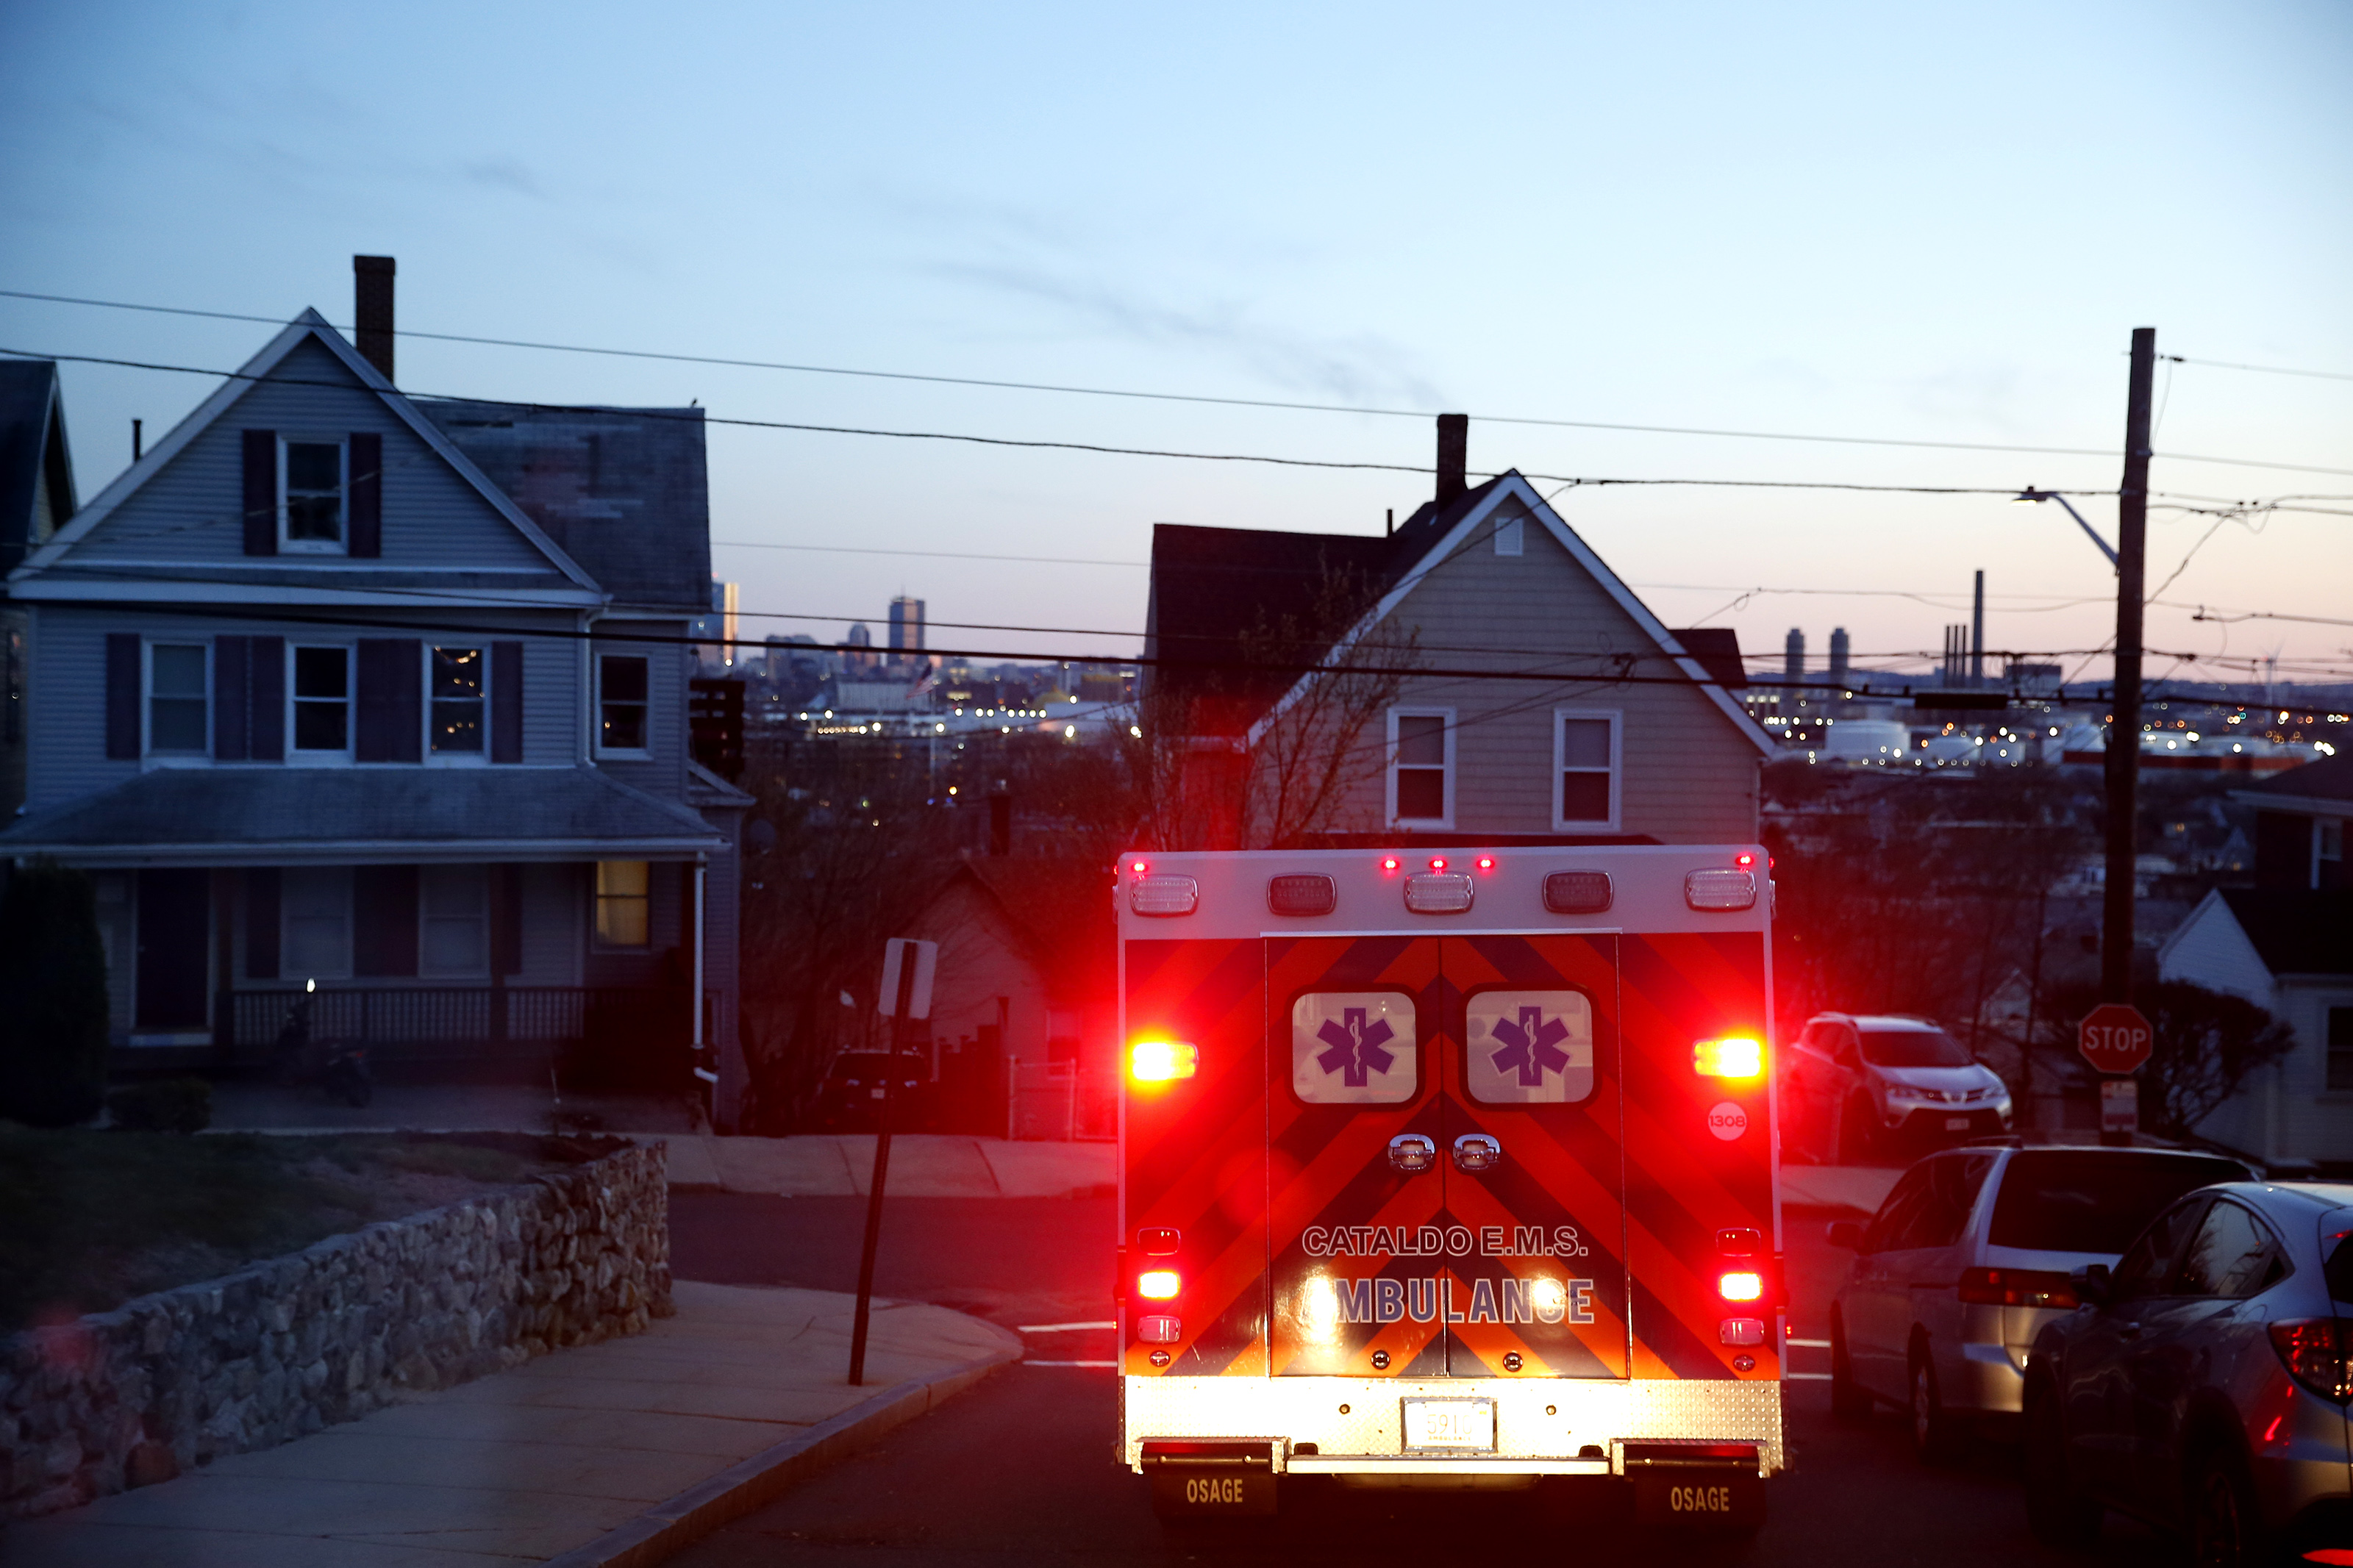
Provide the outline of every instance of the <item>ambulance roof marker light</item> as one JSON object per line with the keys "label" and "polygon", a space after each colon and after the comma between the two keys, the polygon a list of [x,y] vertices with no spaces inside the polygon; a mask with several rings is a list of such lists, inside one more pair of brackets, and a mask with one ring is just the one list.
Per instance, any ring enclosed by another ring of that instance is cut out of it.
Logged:
{"label": "ambulance roof marker light", "polygon": [[1743,868],[1747,868],[1753,867],[1755,863],[1755,855],[1750,852],[1743,852],[1736,857],[1735,866]]}
{"label": "ambulance roof marker light", "polygon": [[1395,875],[1401,868],[1401,859],[1394,855],[1383,857],[1380,865],[1383,875]]}
{"label": "ambulance roof marker light", "polygon": [[1429,868],[1434,872],[1443,872],[1448,869],[1449,862],[1445,857],[1440,856],[1431,858],[1429,862]]}
{"label": "ambulance roof marker light", "polygon": [[1475,863],[1477,869],[1483,873],[1494,871],[1497,863],[1495,858],[1490,855],[1477,857]]}
{"label": "ambulance roof marker light", "polygon": [[1148,874],[1150,869],[1149,863],[1144,859],[1138,858],[1131,861],[1129,867],[1130,871],[1135,876],[1140,878]]}

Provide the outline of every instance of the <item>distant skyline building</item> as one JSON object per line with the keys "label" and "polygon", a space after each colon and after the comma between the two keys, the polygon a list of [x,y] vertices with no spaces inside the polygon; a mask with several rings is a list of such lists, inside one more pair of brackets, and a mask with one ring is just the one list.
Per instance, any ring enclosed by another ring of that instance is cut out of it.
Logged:
{"label": "distant skyline building", "polygon": [[903,595],[891,601],[889,625],[889,647],[895,652],[922,651],[925,646],[925,601]]}
{"label": "distant skyline building", "polygon": [[1805,676],[1806,659],[1806,638],[1801,628],[1792,627],[1785,638],[1785,659],[1784,682],[1789,700],[1793,701],[1798,698]]}
{"label": "distant skyline building", "polygon": [[1842,689],[1848,685],[1850,675],[1851,643],[1848,632],[1843,626],[1834,628],[1831,637],[1829,676],[1831,686]]}

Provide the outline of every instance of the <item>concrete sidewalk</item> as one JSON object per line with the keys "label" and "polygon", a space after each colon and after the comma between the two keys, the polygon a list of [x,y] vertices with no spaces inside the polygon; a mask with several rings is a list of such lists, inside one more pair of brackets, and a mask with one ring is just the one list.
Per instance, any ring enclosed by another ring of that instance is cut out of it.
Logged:
{"label": "concrete sidewalk", "polygon": [[[913,1134],[894,1136],[887,1187],[888,1196],[1046,1197],[1109,1191],[1115,1179],[1114,1146],[1108,1142],[1012,1142],[956,1135]],[[672,1186],[718,1186],[732,1191],[790,1196],[863,1195],[870,1189],[875,1141],[871,1133],[766,1138],[664,1134]]]}
{"label": "concrete sidewalk", "polygon": [[641,1335],[562,1352],[269,1450],[229,1457],[179,1479],[10,1527],[0,1537],[0,1563],[62,1568],[455,1568],[559,1560],[568,1568],[628,1568],[652,1562],[773,1496],[809,1468],[915,1415],[1021,1352],[1016,1335],[942,1307],[876,1302],[864,1387],[845,1384],[853,1298],[830,1292],[678,1283],[678,1313]]}

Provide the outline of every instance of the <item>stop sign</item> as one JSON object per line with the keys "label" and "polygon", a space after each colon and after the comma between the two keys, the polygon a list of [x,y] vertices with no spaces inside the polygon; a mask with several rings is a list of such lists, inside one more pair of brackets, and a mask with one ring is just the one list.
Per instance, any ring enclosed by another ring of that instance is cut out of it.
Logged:
{"label": "stop sign", "polygon": [[2152,1030],[2147,1019],[2137,1008],[2126,1004],[2107,1003],[2096,1007],[2079,1024],[2079,1050],[2089,1064],[2103,1074],[2120,1075],[2137,1072],[2151,1058]]}

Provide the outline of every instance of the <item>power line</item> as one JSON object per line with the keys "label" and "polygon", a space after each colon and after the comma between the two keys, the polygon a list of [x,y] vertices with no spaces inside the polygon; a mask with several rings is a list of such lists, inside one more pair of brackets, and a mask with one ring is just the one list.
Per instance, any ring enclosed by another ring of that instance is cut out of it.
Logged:
{"label": "power line", "polygon": [[[396,329],[394,335],[428,341],[799,374],[1124,399],[1428,420],[1440,411],[1140,390],[756,360]],[[2111,449],[1654,425],[1500,415],[1476,415],[1482,423],[1630,433],[1910,448],[2107,458],[2116,455]],[[271,316],[101,300],[15,289],[0,289],[3,298],[283,326],[284,322]],[[2349,470],[2181,453],[2164,453],[2176,460],[2351,474]],[[2335,373],[2282,371],[2285,374],[2335,377]],[[2225,362],[2188,361],[2168,355],[2180,363],[2222,365]],[[2275,367],[2228,365],[2237,369],[2263,370]],[[340,325],[335,330],[350,333],[357,329]],[[177,368],[131,364],[130,368]]]}
{"label": "power line", "polygon": [[2209,367],[2312,378],[2353,381],[2353,373],[2340,373],[2221,361],[2177,355],[2161,355],[2160,357],[2174,363]]}

